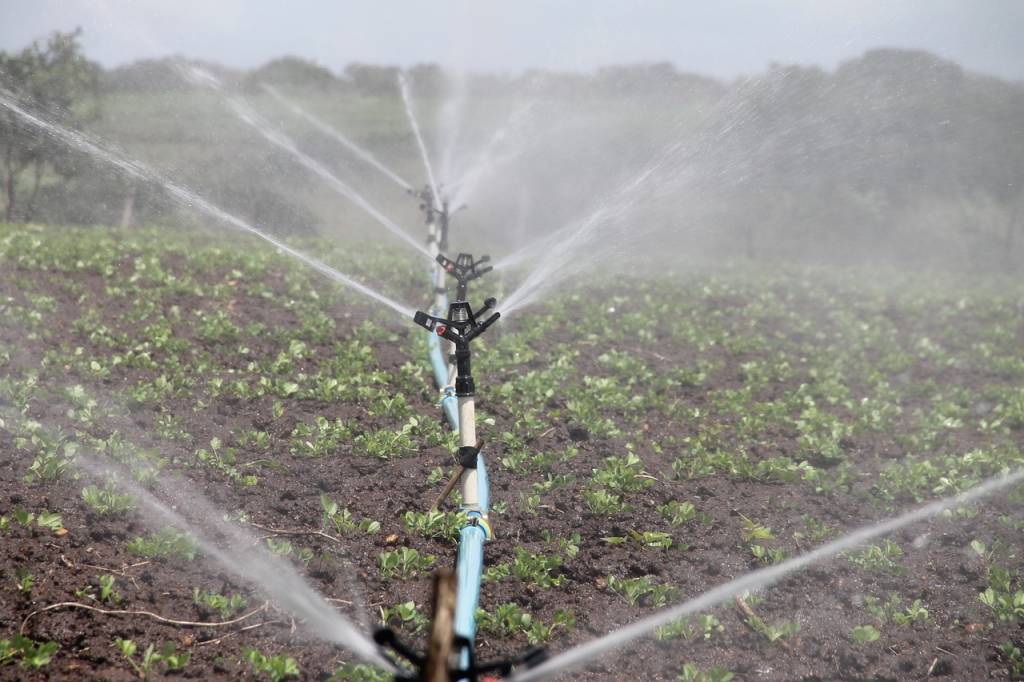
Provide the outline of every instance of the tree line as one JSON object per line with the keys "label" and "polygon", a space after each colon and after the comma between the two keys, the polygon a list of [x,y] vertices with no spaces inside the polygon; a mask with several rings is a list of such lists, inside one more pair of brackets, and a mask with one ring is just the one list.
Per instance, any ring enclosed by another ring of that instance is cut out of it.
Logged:
{"label": "tree line", "polygon": [[[620,101],[657,101],[663,106],[696,101],[713,113],[684,133],[694,140],[713,139],[714,149],[699,160],[711,194],[721,200],[718,214],[731,248],[753,256],[783,256],[816,236],[840,243],[843,250],[885,242],[912,251],[932,240],[948,249],[971,248],[987,263],[994,254],[1005,267],[1019,267],[1024,251],[1024,85],[966,71],[954,63],[921,51],[879,48],[832,69],[775,64],[762,73],[728,82],[679,71],[669,63],[611,66],[588,74],[533,71],[515,75],[474,74],[462,85],[475,97],[499,97],[528,88],[546,98],[611,106]],[[64,126],[88,128],[102,116],[104,99],[118,95],[177,92],[195,88],[180,77],[171,59],[145,60],[106,71],[83,55],[78,31],[51,35],[16,53],[0,53],[0,81],[5,89]],[[84,178],[90,162],[0,108],[0,155],[5,220],[74,220],[73,206],[83,222],[122,222],[139,191],[124,191],[123,182]],[[268,83],[294,92],[370,98],[394,98],[398,67],[350,63],[340,74],[297,57],[281,57],[249,72],[205,65],[231,86],[252,94]],[[214,184],[247,207],[262,206],[256,219],[298,226],[318,220],[288,186],[254,186],[252,169],[277,163],[272,156],[256,155],[244,171],[220,173]],[[444,93],[452,85],[448,74],[435,64],[421,64],[406,71],[419,92]],[[103,199],[89,200],[85,192],[100,192]],[[151,197],[150,207],[160,208],[159,197]]]}

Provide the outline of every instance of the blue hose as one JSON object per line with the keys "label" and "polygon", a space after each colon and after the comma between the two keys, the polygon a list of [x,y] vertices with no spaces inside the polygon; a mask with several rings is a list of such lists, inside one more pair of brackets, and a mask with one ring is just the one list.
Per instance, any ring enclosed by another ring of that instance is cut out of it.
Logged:
{"label": "blue hose", "polygon": [[[476,627],[475,613],[478,606],[481,580],[483,568],[483,545],[491,536],[491,529],[485,518],[488,508],[489,487],[484,457],[481,452],[478,456],[478,492],[481,510],[468,512],[469,524],[461,528],[456,569],[457,584],[456,601],[454,620],[454,631],[457,637],[462,637],[471,642],[475,639]],[[460,664],[464,669],[470,664],[469,651],[464,649],[460,654]]]}

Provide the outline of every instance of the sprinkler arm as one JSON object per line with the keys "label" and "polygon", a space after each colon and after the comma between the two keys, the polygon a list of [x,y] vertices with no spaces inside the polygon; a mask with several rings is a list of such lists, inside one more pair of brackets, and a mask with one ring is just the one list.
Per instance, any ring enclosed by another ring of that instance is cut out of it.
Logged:
{"label": "sprinkler arm", "polygon": [[[462,301],[456,301],[451,304],[448,318],[441,318],[417,311],[414,316],[414,321],[419,325],[456,345],[456,351],[464,347],[468,352],[468,344],[474,339],[481,334],[500,317],[500,312],[496,312],[483,322],[477,322],[477,318],[492,309],[496,304],[496,299],[490,298],[485,301],[484,306],[474,313],[470,308],[468,302]],[[451,319],[460,317],[466,316],[462,319]]]}

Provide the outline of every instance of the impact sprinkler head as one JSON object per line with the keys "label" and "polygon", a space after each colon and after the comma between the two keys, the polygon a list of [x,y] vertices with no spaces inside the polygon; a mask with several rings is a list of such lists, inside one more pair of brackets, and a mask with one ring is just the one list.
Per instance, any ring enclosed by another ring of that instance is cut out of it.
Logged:
{"label": "impact sprinkler head", "polygon": [[467,297],[468,283],[486,274],[492,270],[492,266],[480,267],[491,260],[488,255],[481,256],[479,260],[474,261],[473,256],[467,253],[460,253],[454,262],[442,254],[437,255],[436,260],[445,270],[448,274],[455,278],[458,283],[456,301],[465,301]]}
{"label": "impact sprinkler head", "polygon": [[451,342],[455,347],[455,361],[457,372],[455,385],[457,397],[474,396],[475,390],[470,363],[470,342],[481,334],[500,317],[500,312],[495,312],[482,322],[477,320],[496,306],[496,299],[492,297],[485,300],[483,307],[474,312],[467,301],[455,301],[450,304],[447,318],[435,317],[419,311],[415,313],[414,320],[417,324]]}

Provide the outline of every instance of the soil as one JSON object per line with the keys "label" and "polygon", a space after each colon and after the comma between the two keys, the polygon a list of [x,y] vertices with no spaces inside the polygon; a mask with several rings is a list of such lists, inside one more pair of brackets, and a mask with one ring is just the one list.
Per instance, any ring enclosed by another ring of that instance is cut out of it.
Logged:
{"label": "soil", "polygon": [[[336,559],[295,564],[315,589],[356,622],[379,624],[380,608],[411,600],[425,610],[431,577],[383,580],[377,564],[379,553],[405,545],[453,564],[456,549],[450,541],[423,539],[404,530],[402,513],[426,509],[444,482],[427,482],[431,471],[452,461],[443,446],[423,447],[415,456],[383,460],[358,454],[351,442],[320,460],[290,453],[286,443],[295,424],[319,416],[356,422],[358,432],[400,425],[402,420],[371,416],[363,403],[282,399],[283,413],[275,417],[273,397],[246,401],[209,394],[200,382],[195,393],[169,397],[161,410],[125,403],[123,389],[157,374],[144,368],[120,369],[99,380],[42,364],[48,347],[110,353],[73,324],[80,316],[77,291],[93,292],[104,324],[123,328],[119,301],[104,302],[105,275],[9,267],[0,277],[0,288],[9,305],[24,304],[26,292],[55,299],[41,338],[7,323],[0,333],[11,377],[36,369],[50,399],[30,401],[26,417],[70,436],[77,426],[58,396],[60,386],[85,385],[110,412],[100,431],[121,431],[134,446],[163,454],[169,463],[156,490],[189,516],[192,490],[226,513],[244,512],[250,523],[300,533],[274,536]],[[510,579],[483,583],[481,607],[514,602],[547,623],[560,608],[573,611],[577,624],[545,644],[552,655],[654,612],[644,600],[633,606],[608,588],[607,576],[643,577],[678,588],[672,602],[684,600],[760,566],[740,537],[741,514],[771,528],[790,557],[816,544],[795,539],[807,514],[835,528],[833,536],[892,514],[888,505],[869,497],[867,484],[816,495],[805,482],[773,483],[716,475],[687,480],[670,476],[679,447],[658,449],[651,445],[695,435],[689,411],[707,407],[709,390],[745,385],[743,366],[753,355],[734,350],[712,351],[702,357],[723,363],[707,385],[678,387],[666,400],[670,412],[637,421],[634,433],[599,439],[567,415],[564,396],[552,397],[550,427],[528,441],[534,451],[558,452],[573,445],[579,454],[556,469],[584,484],[610,455],[620,455],[629,442],[657,481],[640,495],[630,495],[633,513],[609,517],[591,513],[574,486],[554,489],[531,511],[519,502],[539,477],[521,478],[500,466],[501,439],[490,438],[492,500],[508,502],[507,511],[493,515],[496,537],[484,550],[488,567],[514,559],[516,548],[551,554],[551,538],[582,537],[579,553],[561,568],[562,585],[545,589]],[[675,680],[685,662],[731,670],[737,680],[956,680],[1009,679],[1009,666],[996,647],[1024,640],[1020,622],[996,622],[977,596],[987,586],[985,562],[968,548],[973,539],[999,540],[1014,551],[1008,565],[1019,570],[1021,534],[998,518],[1022,519],[1020,497],[1002,495],[978,506],[973,517],[923,522],[891,537],[904,549],[900,574],[864,571],[841,557],[796,574],[750,601],[765,622],[798,621],[801,630],[783,648],[748,628],[742,613],[729,603],[714,610],[725,630],[708,638],[643,639],[609,655],[564,679],[613,680]],[[246,614],[269,601],[257,586],[246,584],[210,558],[145,560],[127,550],[126,541],[151,532],[141,515],[99,516],[81,499],[86,477],[26,483],[30,453],[17,447],[11,430],[0,428],[0,512],[11,519],[14,508],[60,511],[66,535],[13,523],[2,539],[0,613],[3,639],[22,631],[34,640],[60,644],[51,664],[35,672],[13,663],[0,667],[1,679],[127,680],[138,676],[111,644],[116,637],[159,646],[169,641],[192,656],[183,671],[168,673],[157,665],[150,676],[229,680],[252,675],[244,650],[293,656],[306,679],[327,679],[353,656],[342,648],[324,642],[272,602],[231,626],[167,624],[145,615],[105,614],[74,607],[40,610],[67,601],[188,621],[220,621],[220,615],[193,603],[193,589],[247,595]],[[557,349],[578,348],[577,374],[600,374],[598,359],[610,346],[592,343],[569,319],[555,333],[530,343],[540,354],[527,365],[477,379],[480,409],[496,419],[489,435],[514,430],[517,417],[492,400],[492,389],[516,373],[543,368]],[[266,430],[273,441],[269,452],[238,447],[239,464],[269,458],[277,465],[256,467],[260,484],[248,488],[193,460],[195,450],[245,429]],[[174,323],[174,337],[186,340],[223,372],[278,353],[279,337],[254,336],[249,358],[240,358],[228,344],[205,341],[186,322]],[[374,329],[372,367],[396,377],[406,362],[427,366],[399,320]],[[896,433],[861,434],[844,442],[844,449],[865,479],[904,453]],[[259,320],[269,330],[288,330],[298,323],[295,313],[241,286],[230,302],[230,316],[244,324]],[[326,310],[339,324],[322,340],[309,342],[309,358],[328,355],[378,312],[340,296]],[[355,519],[377,519],[383,527],[377,534],[349,533],[340,545],[308,531],[321,530],[321,492],[350,509]],[[914,381],[981,389],[993,380],[980,369],[921,361],[906,370]],[[929,619],[908,626],[880,625],[862,607],[866,595],[923,601]],[[681,343],[635,354],[657,374],[694,363],[696,351]],[[513,655],[529,648],[525,637],[481,632],[476,655],[485,660]],[[640,549],[635,543],[609,544],[601,539],[650,529],[670,531],[675,547],[667,550]],[[671,500],[691,500],[705,519],[677,528],[665,525],[655,508]],[[796,433],[766,433],[752,460],[794,454]],[[932,324],[924,316],[905,319],[898,308],[890,316],[897,338],[913,342]],[[104,604],[75,592],[96,584],[100,575],[114,575],[120,602]],[[755,331],[766,338],[787,334],[788,342],[824,346],[812,331],[794,331],[781,322]],[[405,396],[421,419],[440,420],[433,393],[426,389]],[[160,312],[223,304],[185,294],[160,301]],[[947,452],[965,452],[978,445],[979,435],[962,429],[945,442]],[[187,436],[179,442],[155,435],[158,419],[174,416]],[[880,642],[854,645],[849,629],[864,623],[880,627]],[[742,315],[744,300],[708,300],[705,311]],[[289,280],[272,270],[263,281],[279,297],[289,296]],[[27,571],[36,582],[27,596],[17,589],[14,578]],[[225,272],[193,274],[209,283],[224,282]],[[797,389],[799,376],[778,384],[779,393]],[[588,293],[594,305],[607,306],[608,293]],[[638,344],[627,339],[610,344],[628,352]],[[186,268],[170,253],[165,268]],[[908,415],[928,400],[903,405]],[[313,368],[312,361],[299,361],[296,371]],[[1011,439],[1020,448],[1024,435],[1017,430]],[[60,283],[68,279],[78,283],[75,292]],[[404,340],[390,345],[381,334]],[[252,528],[259,538],[275,534]],[[804,309],[811,319],[825,313]]]}

